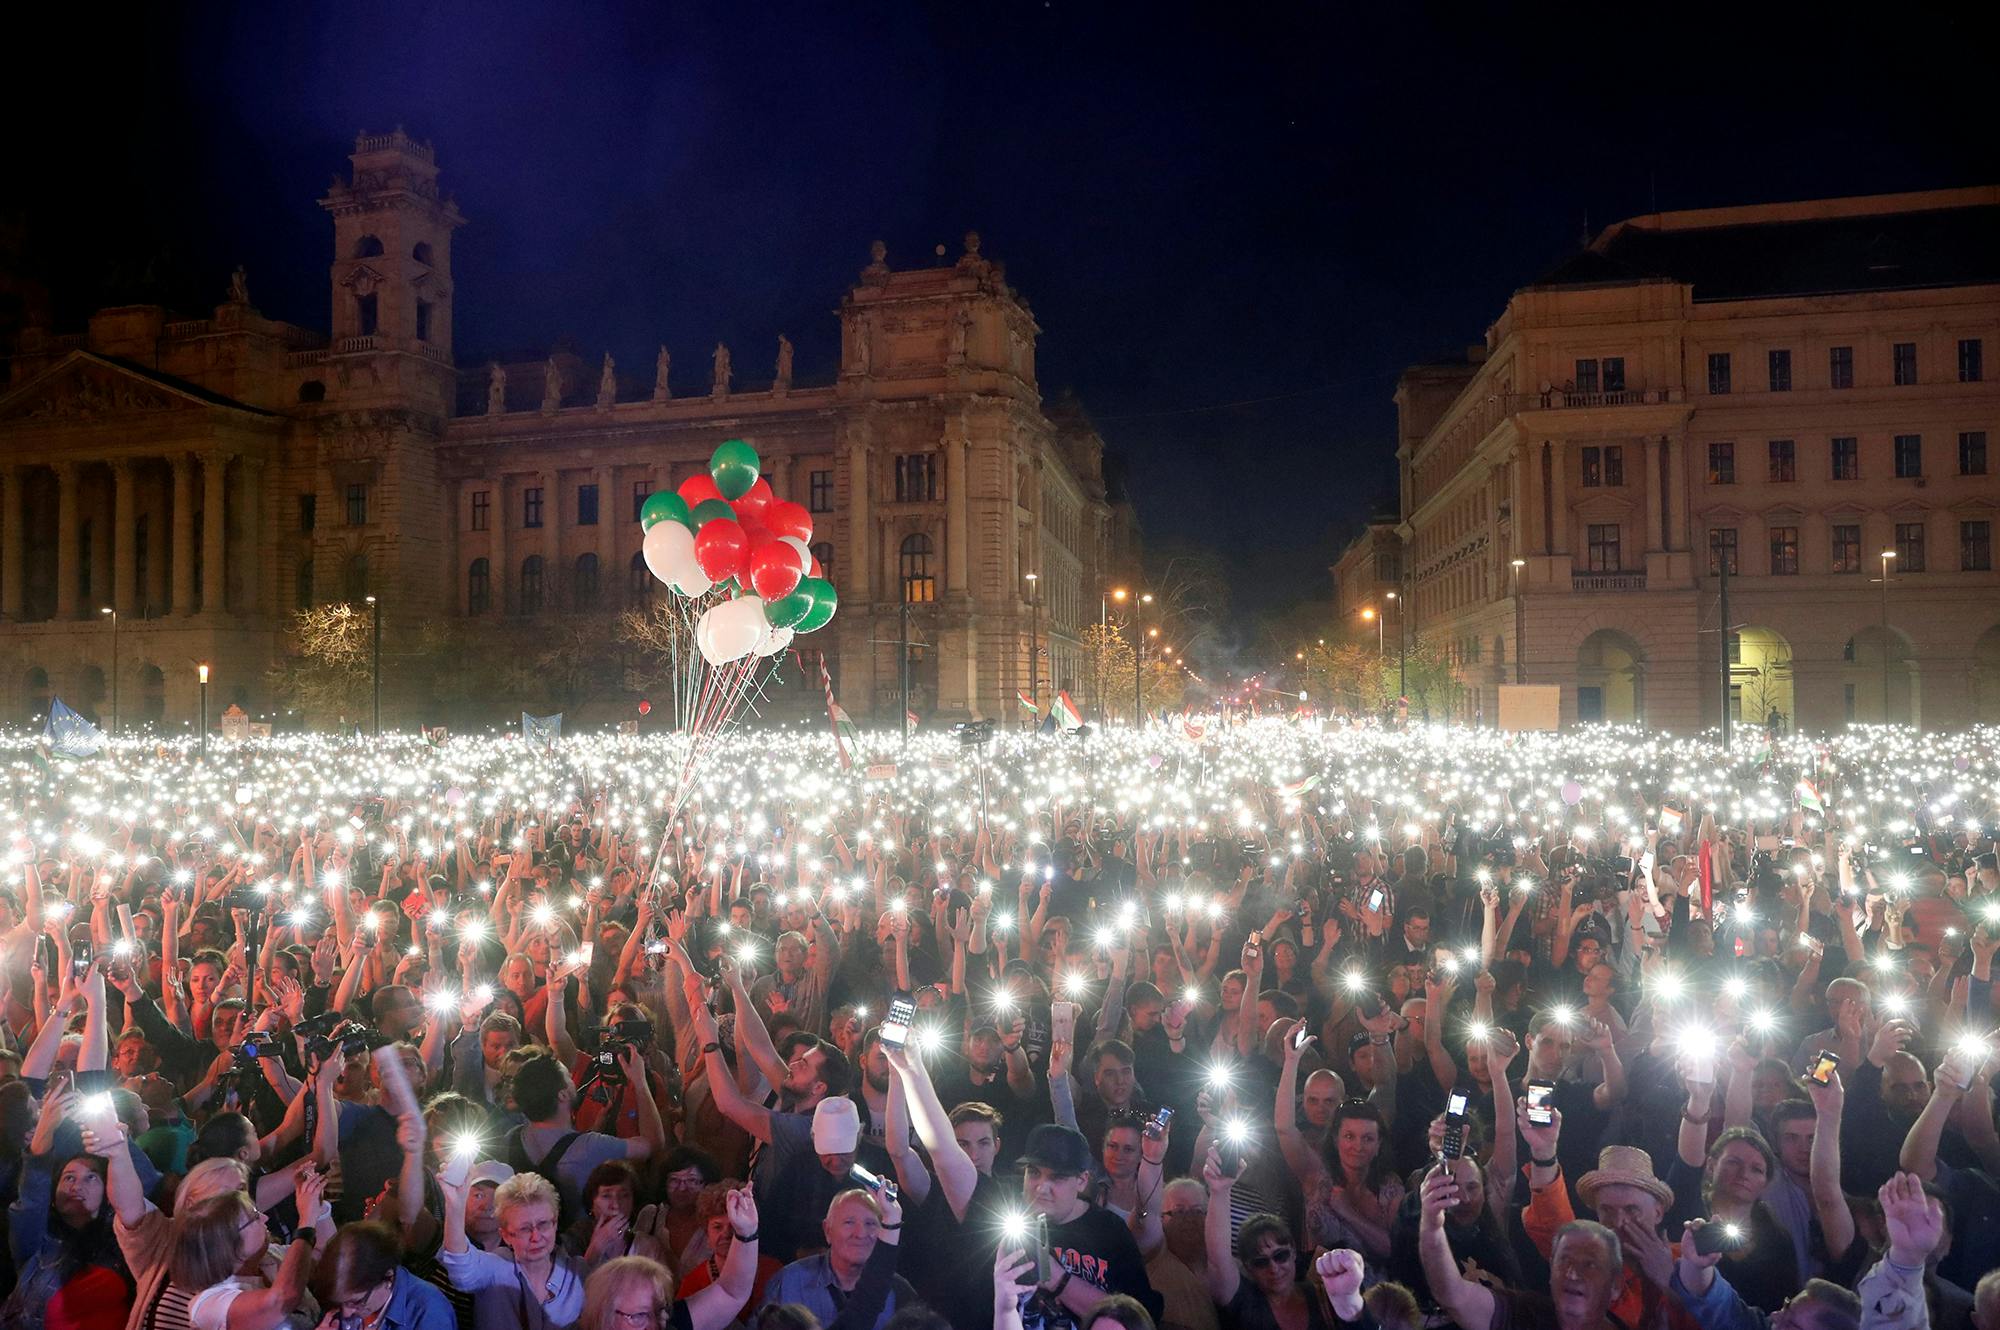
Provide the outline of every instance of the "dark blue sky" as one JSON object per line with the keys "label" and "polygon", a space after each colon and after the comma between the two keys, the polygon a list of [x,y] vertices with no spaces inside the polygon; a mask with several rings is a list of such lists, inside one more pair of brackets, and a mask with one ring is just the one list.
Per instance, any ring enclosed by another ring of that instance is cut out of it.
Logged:
{"label": "dark blue sky", "polygon": [[830,375],[837,345],[832,310],[877,236],[908,266],[975,226],[1038,312],[1044,395],[1074,388],[1127,459],[1148,536],[1217,543],[1237,574],[1239,605],[1257,610],[1323,591],[1325,564],[1374,499],[1393,500],[1393,380],[1404,365],[1477,340],[1510,291],[1574,247],[1582,227],[1653,209],[1986,182],[1996,177],[1984,38],[1929,10],[1583,9],[1500,15],[1327,4],[533,4],[482,2],[157,6],[136,25],[82,5],[72,27],[27,38],[0,207],[27,215],[28,263],[52,282],[65,324],[107,292],[130,292],[146,266],[186,310],[214,302],[240,260],[266,313],[324,327],[329,224],[314,203],[360,131],[402,126],[436,144],[445,184],[466,214],[454,268],[459,356],[544,347],[558,336],[642,370],[663,339],[696,383],[716,338],[731,342],[742,378],[762,378],[778,331],[796,341],[801,381]]}

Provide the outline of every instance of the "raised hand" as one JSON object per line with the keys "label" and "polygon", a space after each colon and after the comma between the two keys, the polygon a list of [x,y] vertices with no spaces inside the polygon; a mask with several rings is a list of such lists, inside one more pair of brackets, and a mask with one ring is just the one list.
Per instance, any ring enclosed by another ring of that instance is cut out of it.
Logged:
{"label": "raised hand", "polygon": [[1868,1052],[1868,1060],[1879,1065],[1885,1062],[1891,1053],[1902,1051],[1903,1047],[1915,1034],[1915,1029],[1911,1022],[1899,1018],[1886,1021],[1876,1033]]}
{"label": "raised hand", "polygon": [[740,1241],[759,1233],[759,1219],[757,1206],[750,1186],[725,1192],[725,1208],[734,1233]]}
{"label": "raised hand", "polygon": [[1443,1165],[1436,1165],[1430,1170],[1423,1181],[1420,1192],[1421,1212],[1420,1224],[1426,1229],[1442,1229],[1444,1218],[1460,1201],[1460,1188],[1450,1169]]}
{"label": "raised hand", "polygon": [[1358,1320],[1361,1304],[1360,1291],[1365,1273],[1365,1264],[1360,1252],[1348,1249],[1334,1249],[1321,1252],[1314,1264],[1314,1273],[1319,1278],[1337,1318],[1351,1323]]}
{"label": "raised hand", "polygon": [[1649,1225],[1629,1215],[1617,1229],[1626,1257],[1636,1263],[1647,1279],[1657,1287],[1663,1289],[1669,1286],[1674,1269],[1675,1255],[1667,1241]]}
{"label": "raised hand", "polygon": [[300,1167],[294,1174],[294,1197],[300,1227],[308,1227],[315,1223],[321,1207],[327,1177],[318,1167],[308,1164]]}
{"label": "raised hand", "polygon": [[1921,1180],[1911,1173],[1897,1173],[1877,1191],[1889,1237],[1888,1259],[1901,1266],[1921,1267],[1936,1248],[1942,1236],[1943,1214],[1941,1203],[1925,1191]]}

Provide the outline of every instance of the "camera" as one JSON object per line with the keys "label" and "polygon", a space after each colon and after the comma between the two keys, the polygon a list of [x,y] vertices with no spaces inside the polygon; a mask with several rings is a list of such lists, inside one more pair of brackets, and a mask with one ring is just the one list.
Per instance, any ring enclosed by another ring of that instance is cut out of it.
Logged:
{"label": "camera", "polygon": [[[391,1042],[378,1032],[357,1022],[342,1020],[338,1013],[323,1013],[300,1027],[302,1031],[309,1025],[315,1027],[314,1032],[307,1034],[305,1046],[308,1057],[322,1061],[337,1050],[343,1058],[365,1053]],[[318,1023],[325,1021],[331,1015],[334,1024],[321,1030]]]}
{"label": "camera", "polygon": [[266,894],[249,887],[238,887],[227,894],[223,902],[224,908],[229,911],[242,910],[254,913],[267,908],[271,898]]}
{"label": "camera", "polygon": [[654,1027],[648,1019],[626,1019],[595,1027],[587,1027],[587,1032],[596,1035],[600,1041],[598,1048],[589,1056],[590,1075],[607,1084],[623,1085],[625,1077],[619,1060],[629,1051],[646,1051],[654,1037]]}
{"label": "camera", "polygon": [[282,1053],[282,1040],[275,1033],[267,1031],[253,1031],[242,1039],[232,1050],[239,1064],[250,1065],[265,1057],[279,1057]]}
{"label": "camera", "polygon": [[985,745],[991,741],[994,735],[994,723],[990,720],[974,722],[964,722],[953,725],[950,730],[962,746],[969,747]]}

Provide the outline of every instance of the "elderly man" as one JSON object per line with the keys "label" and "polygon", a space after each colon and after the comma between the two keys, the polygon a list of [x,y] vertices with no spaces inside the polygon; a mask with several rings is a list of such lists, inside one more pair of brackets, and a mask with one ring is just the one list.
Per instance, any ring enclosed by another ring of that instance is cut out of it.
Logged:
{"label": "elderly man", "polygon": [[[1664,1292],[1674,1254],[1662,1234],[1663,1219],[1674,1198],[1671,1189],[1656,1175],[1649,1153],[1632,1146],[1606,1146],[1600,1152],[1597,1168],[1579,1178],[1576,1192],[1604,1226],[1618,1235],[1623,1256],[1611,1312],[1623,1326],[1656,1325],[1655,1316],[1663,1310],[1670,1326],[1690,1327],[1692,1318]],[[1522,1227],[1543,1257],[1552,1257],[1556,1237],[1576,1220],[1558,1160],[1561,1118],[1558,1110],[1551,1125],[1539,1126],[1528,1122],[1526,1099],[1516,1101],[1521,1134],[1529,1148],[1531,1200],[1522,1213]]]}
{"label": "elderly man", "polygon": [[1427,1175],[1421,1191],[1420,1252],[1424,1273],[1432,1295],[1462,1330],[1612,1330],[1619,1325],[1608,1314],[1617,1295],[1623,1258],[1618,1236],[1603,1225],[1588,1220],[1574,1220],[1556,1232],[1551,1249],[1549,1294],[1507,1288],[1491,1289],[1462,1275],[1445,1234],[1445,1214],[1461,1204],[1461,1181],[1454,1170],[1438,1166]]}
{"label": "elderly man", "polygon": [[828,1249],[793,1262],[774,1274],[764,1290],[764,1305],[795,1304],[809,1309],[822,1325],[886,1326],[899,1306],[907,1307],[919,1302],[914,1289],[895,1269],[902,1228],[902,1209],[890,1194],[856,1188],[839,1192],[828,1205],[822,1227]]}
{"label": "elderly man", "polygon": [[1791,1060],[1793,1072],[1803,1075],[1817,1059],[1821,1051],[1832,1051],[1840,1057],[1843,1066],[1854,1067],[1860,1062],[1864,1051],[1863,1029],[1871,1013],[1872,1000],[1868,986],[1859,980],[1841,976],[1829,982],[1825,991],[1825,1005],[1833,1022],[1832,1026],[1809,1035],[1801,1041]]}

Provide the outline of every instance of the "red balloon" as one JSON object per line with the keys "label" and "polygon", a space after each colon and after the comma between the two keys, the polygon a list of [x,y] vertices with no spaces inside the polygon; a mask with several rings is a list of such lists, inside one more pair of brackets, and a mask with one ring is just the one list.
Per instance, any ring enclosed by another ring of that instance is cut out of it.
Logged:
{"label": "red balloon", "polygon": [[718,518],[705,523],[695,537],[695,556],[699,566],[712,582],[718,583],[747,574],[749,543],[739,523]]}
{"label": "red balloon", "polygon": [[640,715],[645,716],[650,714],[651,704],[649,700],[641,699],[638,704],[638,710]]}
{"label": "red balloon", "polygon": [[750,581],[755,592],[767,602],[777,600],[791,594],[801,579],[795,549],[776,541],[769,541],[753,548],[750,563]]}
{"label": "red balloon", "polygon": [[761,518],[765,511],[776,499],[767,479],[760,475],[748,492],[733,502],[740,516],[747,516]]}
{"label": "red balloon", "polygon": [[818,559],[815,557],[810,560],[809,568],[807,575],[816,578],[824,578],[824,573]]}
{"label": "red balloon", "polygon": [[759,517],[743,513],[740,499],[737,504],[738,516],[738,523],[744,530],[750,549],[754,551],[775,539],[774,535]]}
{"label": "red balloon", "polygon": [[722,500],[722,496],[714,481],[707,473],[703,472],[689,477],[678,486],[676,491],[691,510],[706,499]]}
{"label": "red balloon", "polygon": [[803,505],[787,500],[777,500],[769,505],[761,519],[774,538],[788,536],[810,541],[813,528],[812,516]]}

